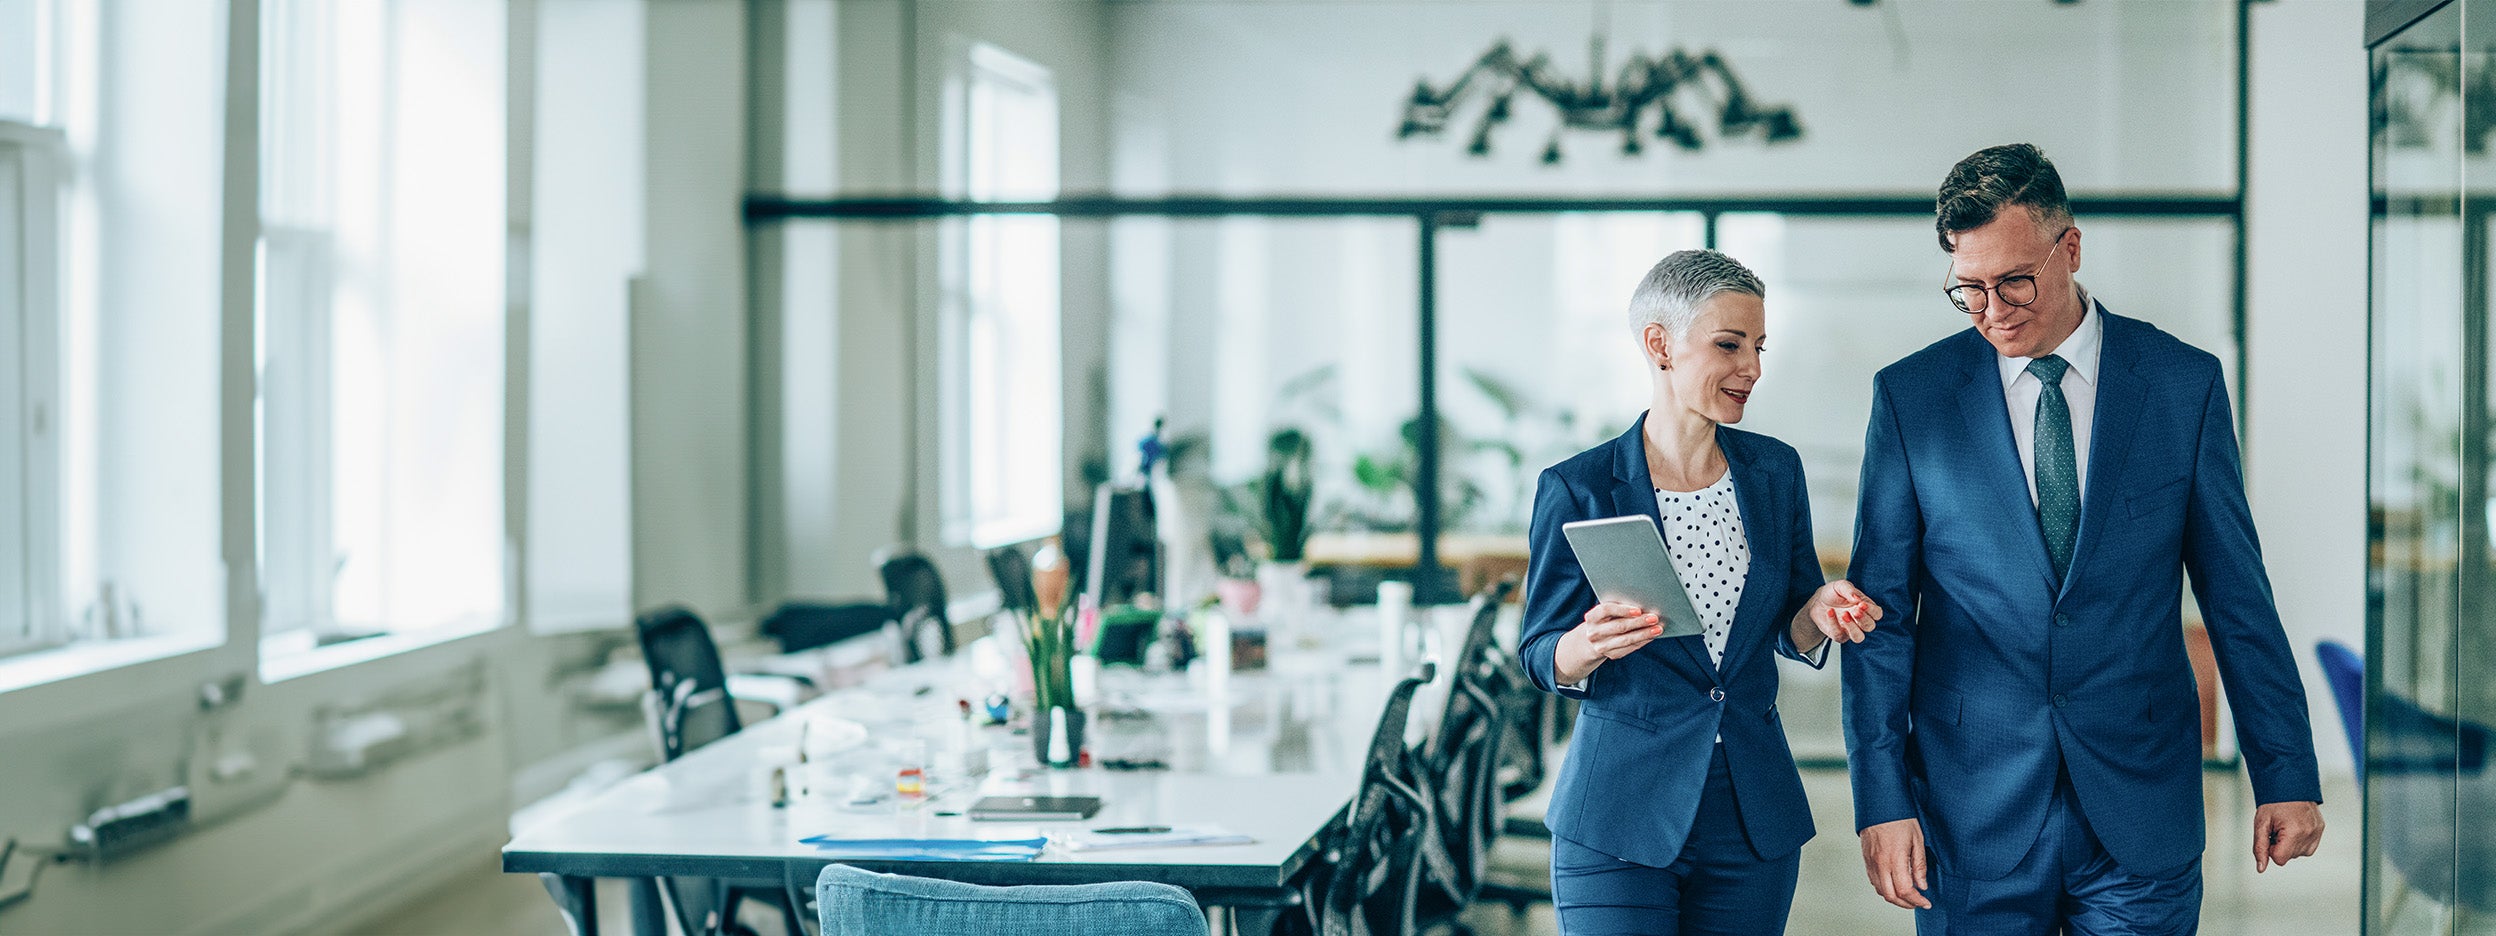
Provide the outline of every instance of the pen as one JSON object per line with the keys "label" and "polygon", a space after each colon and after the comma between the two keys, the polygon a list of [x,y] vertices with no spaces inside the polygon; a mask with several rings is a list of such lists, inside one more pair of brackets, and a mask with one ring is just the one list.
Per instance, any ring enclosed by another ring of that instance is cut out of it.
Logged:
{"label": "pen", "polygon": [[1100,828],[1092,830],[1097,834],[1156,834],[1172,832],[1172,828],[1167,826],[1131,826],[1129,827],[1116,827]]}

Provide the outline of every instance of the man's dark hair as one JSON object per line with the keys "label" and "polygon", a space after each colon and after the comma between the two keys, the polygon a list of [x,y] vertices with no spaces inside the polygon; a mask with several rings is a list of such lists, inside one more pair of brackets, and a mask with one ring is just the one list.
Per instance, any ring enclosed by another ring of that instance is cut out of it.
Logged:
{"label": "man's dark hair", "polygon": [[2006,205],[2026,205],[2046,234],[2072,223],[2070,206],[2059,174],[2049,159],[2034,144],[2020,143],[1989,147],[1964,158],[1951,169],[1938,191],[1935,228],[1943,251],[1953,253],[1952,235],[1972,230],[1992,222]]}

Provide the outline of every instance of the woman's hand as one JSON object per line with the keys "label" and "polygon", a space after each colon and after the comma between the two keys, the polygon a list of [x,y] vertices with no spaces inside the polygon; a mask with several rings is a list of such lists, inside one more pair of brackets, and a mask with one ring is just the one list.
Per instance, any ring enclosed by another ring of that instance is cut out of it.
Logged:
{"label": "woman's hand", "polygon": [[1884,615],[1884,611],[1848,581],[1841,579],[1826,583],[1817,590],[1806,604],[1793,626],[1796,648],[1805,652],[1816,649],[1821,641],[1811,638],[1814,633],[1828,640],[1860,643]]}
{"label": "woman's hand", "polygon": [[1634,652],[1662,634],[1663,628],[1659,616],[1632,605],[1604,602],[1588,610],[1580,624],[1563,635],[1555,650],[1555,676],[1559,685],[1571,685],[1582,681],[1606,661],[1620,658]]}

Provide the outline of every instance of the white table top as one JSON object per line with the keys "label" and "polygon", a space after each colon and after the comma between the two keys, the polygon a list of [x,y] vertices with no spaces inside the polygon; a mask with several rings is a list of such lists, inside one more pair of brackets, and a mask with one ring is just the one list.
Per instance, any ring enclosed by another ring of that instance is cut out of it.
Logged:
{"label": "white table top", "polygon": [[[949,777],[941,772],[955,727],[956,700],[989,692],[970,654],[890,671],[859,687],[841,690],[641,774],[519,832],[504,851],[504,871],[591,877],[696,876],[776,880],[792,868],[809,876],[833,854],[798,841],[813,834],[847,838],[1032,838],[1112,826],[1218,827],[1255,838],[1251,844],[1075,852],[1055,840],[1039,859],[1028,862],[848,860],[842,864],[994,884],[1154,880],[1191,888],[1274,887],[1288,882],[1357,791],[1361,765],[1388,684],[1375,665],[1348,664],[1346,651],[1284,651],[1266,669],[1210,680],[1204,673],[1148,675],[1118,668],[1103,673],[1086,738],[1096,759],[1161,760],[1167,770],[1035,769],[1029,738],[996,726],[977,729],[970,747],[986,749],[993,768],[983,776]],[[976,822],[958,814],[980,795],[1009,794],[1098,794],[1105,807],[1091,820],[1062,822]],[[921,738],[930,751],[929,797],[911,802],[892,795],[896,755]],[[769,805],[770,767],[793,760],[802,729],[813,752],[806,767],[790,768],[790,804]],[[1418,699],[1414,710],[1435,715],[1437,706]]]}

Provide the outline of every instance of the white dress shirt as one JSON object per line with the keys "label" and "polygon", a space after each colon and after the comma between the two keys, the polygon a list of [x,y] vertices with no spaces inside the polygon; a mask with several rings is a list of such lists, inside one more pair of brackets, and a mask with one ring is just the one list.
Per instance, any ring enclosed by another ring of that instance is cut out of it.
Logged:
{"label": "white dress shirt", "polygon": [[[2079,297],[2085,311],[2082,323],[2050,354],[2060,356],[2069,366],[2061,382],[2070,417],[2079,490],[2085,500],[2088,480],[2091,433],[2102,346],[2102,313],[2083,289]],[[2037,406],[2042,392],[2042,382],[2026,370],[2032,358],[1997,355],[2011,427],[2033,506],[2037,499],[2034,442]]]}

